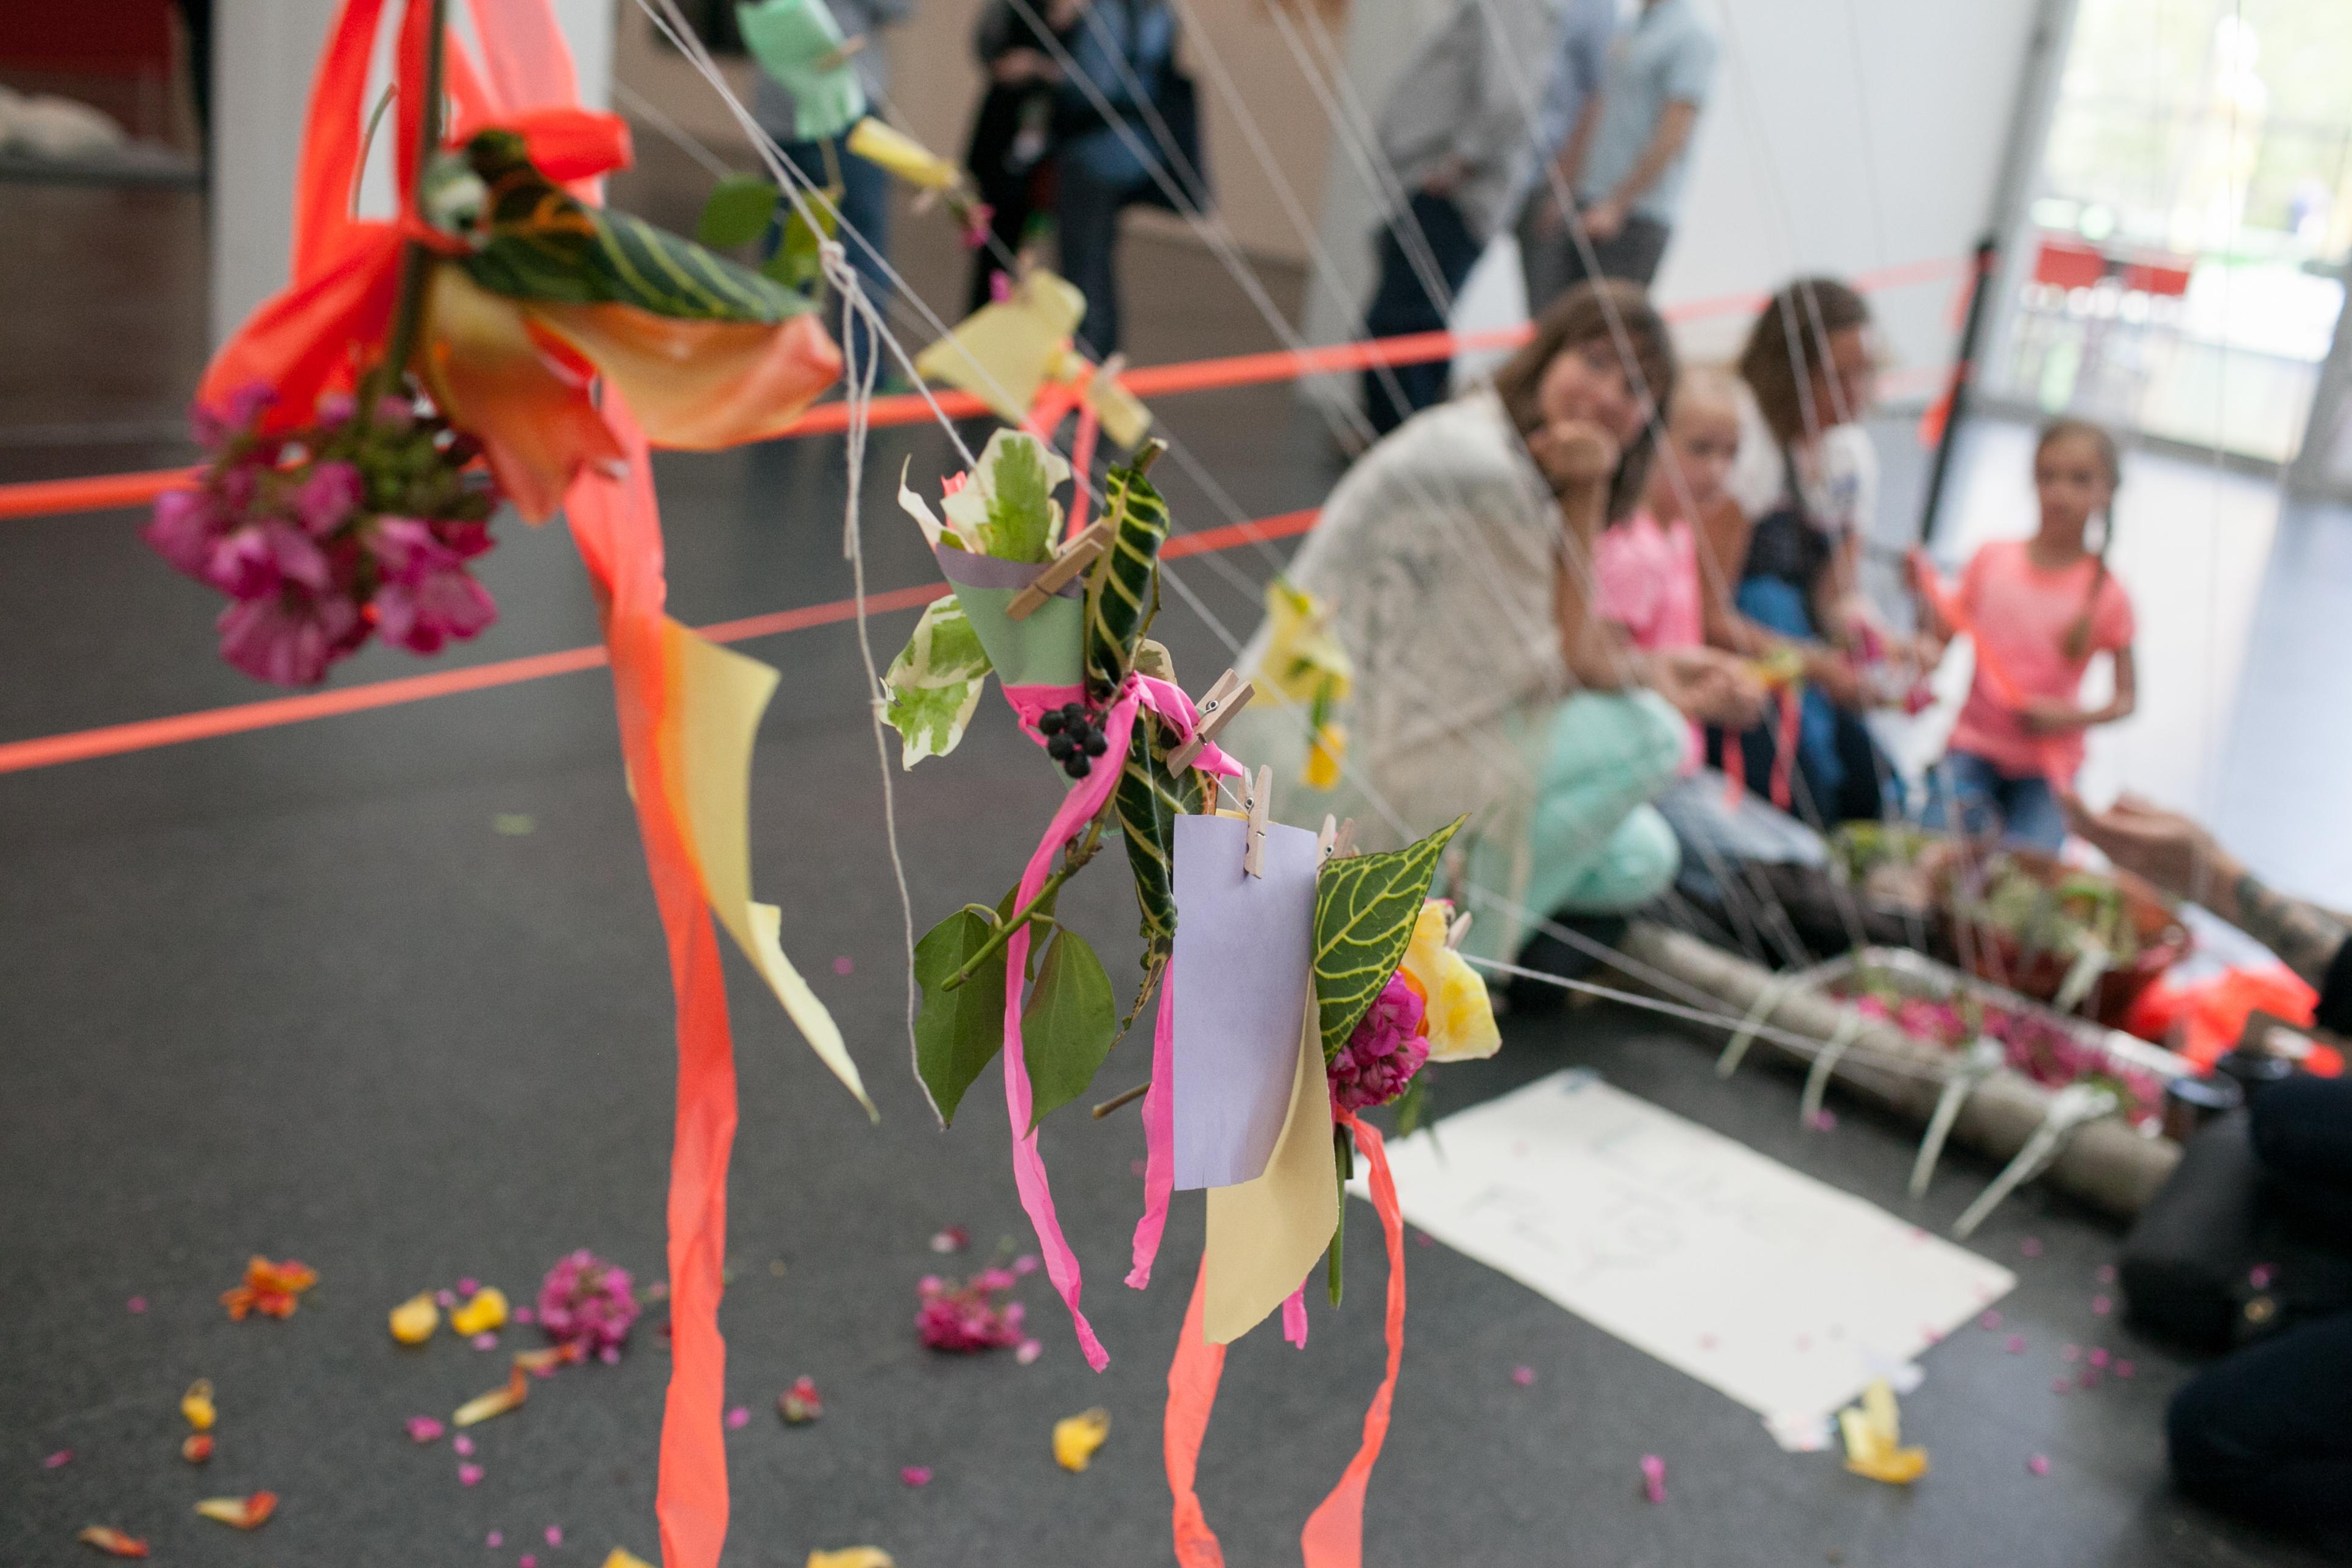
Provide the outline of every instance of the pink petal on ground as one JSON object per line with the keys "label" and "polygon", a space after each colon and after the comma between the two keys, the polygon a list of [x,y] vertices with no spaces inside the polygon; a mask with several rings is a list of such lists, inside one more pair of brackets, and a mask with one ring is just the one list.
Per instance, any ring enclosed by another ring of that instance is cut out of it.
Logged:
{"label": "pink petal on ground", "polygon": [[2042,1244],[2038,1238],[2028,1237],[2020,1242],[2020,1251],[2021,1256],[2030,1258],[2039,1258],[2042,1252]]}
{"label": "pink petal on ground", "polygon": [[1511,1373],[1511,1379],[1517,1385],[1523,1387],[1532,1386],[1536,1379],[1535,1372],[1531,1367],[1524,1365],[1515,1366]]}
{"label": "pink petal on ground", "polygon": [[534,1310],[529,1306],[517,1306],[511,1312],[512,1321],[518,1323],[529,1324],[534,1321],[535,1316]]}
{"label": "pink petal on ground", "polygon": [[2127,1359],[2116,1359],[2109,1369],[2116,1378],[2128,1379],[2134,1375],[2136,1370],[2135,1363]]}
{"label": "pink petal on ground", "polygon": [[919,1466],[903,1467],[899,1474],[902,1484],[911,1488],[919,1488],[929,1485],[932,1478],[930,1468]]}
{"label": "pink petal on ground", "polygon": [[1664,1463],[1661,1457],[1654,1455],[1643,1455],[1639,1461],[1644,1492],[1648,1501],[1654,1504],[1662,1504],[1664,1500]]}
{"label": "pink petal on ground", "polygon": [[537,1568],[537,1559],[534,1553],[524,1553],[519,1558],[518,1568]]}
{"label": "pink petal on ground", "polygon": [[2105,1316],[2111,1312],[2113,1305],[2112,1299],[2105,1294],[2093,1297],[2091,1303],[2091,1310],[2094,1315]]}
{"label": "pink petal on ground", "polygon": [[833,962],[833,969],[835,975],[846,976],[854,973],[855,965],[852,957],[845,955],[836,957]]}
{"label": "pink petal on ground", "polygon": [[468,1462],[461,1462],[457,1468],[457,1478],[461,1485],[469,1488],[477,1486],[484,1477],[483,1467]]}
{"label": "pink petal on ground", "polygon": [[1033,1338],[1022,1341],[1016,1349],[1016,1360],[1019,1364],[1027,1365],[1035,1362],[1042,1354],[1042,1342]]}
{"label": "pink petal on ground", "polygon": [[[445,1434],[445,1426],[438,1418],[424,1415],[408,1417],[404,1425],[406,1432],[411,1440],[421,1445],[435,1442]],[[470,1439],[461,1439],[468,1444],[467,1451],[470,1452]]]}
{"label": "pink petal on ground", "polygon": [[479,1289],[478,1282],[470,1277],[461,1279],[456,1287],[459,1294],[469,1297],[478,1293]]}
{"label": "pink petal on ground", "polygon": [[148,1309],[148,1300],[142,1296],[131,1296],[126,1303],[127,1310],[133,1314],[143,1314]]}
{"label": "pink petal on ground", "polygon": [[2052,1386],[2053,1394],[2063,1394],[2071,1392],[2074,1386],[2072,1379],[2063,1376],[2053,1380]]}
{"label": "pink petal on ground", "polygon": [[1023,1254],[1014,1259],[1013,1265],[1013,1273],[1018,1277],[1024,1277],[1038,1270],[1041,1266],[1041,1260],[1036,1255]]}
{"label": "pink petal on ground", "polygon": [[2037,1477],[2045,1477],[2050,1473],[2051,1464],[2046,1456],[2036,1454],[2028,1458],[2026,1466],[2030,1473]]}
{"label": "pink petal on ground", "polygon": [[74,1457],[71,1449],[63,1449],[50,1454],[43,1461],[43,1468],[48,1469],[56,1469],[69,1464]]}
{"label": "pink petal on ground", "polygon": [[559,1525],[549,1525],[544,1531],[544,1537],[550,1546],[560,1547],[563,1542],[563,1529]]}
{"label": "pink petal on ground", "polygon": [[1989,1331],[2000,1330],[2002,1321],[2000,1313],[1996,1310],[1988,1310],[1979,1319],[1979,1328]]}
{"label": "pink petal on ground", "polygon": [[504,1541],[503,1532],[494,1530],[488,1533],[486,1543],[488,1547],[494,1549],[502,1547]]}
{"label": "pink petal on ground", "polygon": [[435,1299],[437,1304],[446,1310],[457,1304],[455,1292],[446,1289],[435,1292]]}
{"label": "pink petal on ground", "polygon": [[2011,1334],[2005,1343],[2005,1350],[2011,1354],[2021,1354],[2026,1351],[2027,1345],[2025,1337],[2021,1334]]}
{"label": "pink petal on ground", "polygon": [[2096,1282],[2102,1285],[2113,1285],[2117,1278],[2117,1272],[2114,1265],[2100,1265],[2095,1275]]}
{"label": "pink petal on ground", "polygon": [[496,1332],[487,1331],[475,1335],[469,1342],[475,1350],[486,1352],[497,1349],[499,1342]]}
{"label": "pink petal on ground", "polygon": [[475,1451],[475,1443],[469,1436],[461,1433],[453,1439],[453,1450],[461,1457],[470,1457]]}
{"label": "pink petal on ground", "polygon": [[2094,1368],[2105,1368],[2108,1365],[2110,1359],[2109,1352],[2103,1347],[2094,1347],[2088,1353],[2088,1364]]}
{"label": "pink petal on ground", "polygon": [[2068,1343],[2063,1347],[2061,1354],[2062,1361],[2071,1364],[2080,1360],[2082,1356],[2082,1347],[2076,1344]]}
{"label": "pink petal on ground", "polygon": [[749,1424],[751,1414],[747,1406],[739,1405],[727,1410],[725,1416],[725,1424],[730,1430],[740,1429]]}

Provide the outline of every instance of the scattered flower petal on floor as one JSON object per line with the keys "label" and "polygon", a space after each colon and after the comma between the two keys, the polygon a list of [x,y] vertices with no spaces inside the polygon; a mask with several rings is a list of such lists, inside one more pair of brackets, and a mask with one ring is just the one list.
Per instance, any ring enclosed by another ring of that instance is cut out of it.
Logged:
{"label": "scattered flower petal on floor", "polygon": [[43,1461],[43,1468],[47,1469],[55,1469],[62,1468],[70,1463],[74,1456],[71,1449],[63,1449],[49,1454]]}
{"label": "scattered flower petal on floor", "polygon": [[547,1543],[552,1547],[559,1547],[562,1544],[564,1532],[561,1525],[548,1525],[543,1533]]}
{"label": "scattered flower petal on floor", "polygon": [[854,973],[855,966],[854,960],[845,954],[835,958],[833,962],[833,971],[836,975],[846,976]]}
{"label": "scattered flower petal on floor", "polygon": [[2082,1348],[2079,1344],[2068,1343],[2062,1348],[2061,1356],[2062,1361],[2071,1364],[2080,1360],[2083,1353]]}
{"label": "scattered flower petal on floor", "polygon": [[1511,1373],[1511,1379],[1517,1386],[1524,1387],[1532,1386],[1537,1378],[1533,1368],[1526,1365],[1515,1366]]}
{"label": "scattered flower petal on floor", "polygon": [[[812,1551],[807,1557],[805,1568],[896,1568],[895,1561],[888,1553],[871,1546],[859,1546],[833,1551]],[[614,1568],[609,1563],[604,1568]]]}
{"label": "scattered flower petal on floor", "polygon": [[969,1246],[970,1238],[965,1227],[951,1225],[936,1233],[929,1240],[929,1249],[936,1254],[946,1255],[960,1252]]}
{"label": "scattered flower petal on floor", "polygon": [[499,1388],[492,1390],[467,1402],[453,1414],[450,1425],[461,1428],[516,1409],[528,1400],[529,1380],[523,1366],[518,1364],[512,1368],[507,1383]]}
{"label": "scattered flower petal on floor", "polygon": [[820,1392],[812,1378],[803,1374],[779,1396],[778,1406],[782,1419],[789,1425],[804,1425],[819,1419],[823,1415],[824,1402]]}
{"label": "scattered flower petal on floor", "polygon": [[253,1312],[280,1319],[289,1317],[297,1308],[299,1296],[318,1283],[316,1271],[292,1258],[277,1264],[257,1254],[248,1260],[244,1285],[221,1294],[220,1300],[233,1320],[241,1321]]}
{"label": "scattered flower petal on floor", "polygon": [[2062,1376],[2053,1380],[2052,1387],[2054,1394],[2063,1394],[2072,1391],[2074,1384],[2071,1378]]}
{"label": "scattered flower petal on floor", "polygon": [[211,1434],[198,1433],[190,1435],[184,1440],[181,1450],[184,1460],[194,1465],[203,1465],[212,1458],[215,1440]]}
{"label": "scattered flower petal on floor", "polygon": [[2027,1348],[2027,1342],[2024,1335],[2011,1333],[2005,1342],[2005,1350],[2011,1354],[2023,1354]]}
{"label": "scattered flower petal on floor", "polygon": [[[509,1316],[509,1302],[503,1292],[495,1287],[467,1292],[469,1299],[450,1315],[453,1331],[464,1336],[474,1337],[504,1326]],[[461,1283],[461,1290],[472,1282]]]}
{"label": "scattered flower petal on floor", "polygon": [[470,1488],[478,1484],[484,1477],[483,1466],[468,1462],[462,1462],[458,1465],[457,1473],[459,1483],[463,1486]]}
{"label": "scattered flower petal on floor", "polygon": [[453,1439],[453,1450],[460,1457],[470,1457],[476,1452],[476,1446],[474,1441],[470,1436],[461,1433]]}
{"label": "scattered flower petal on floor", "polygon": [[537,1568],[537,1558],[535,1554],[527,1552],[519,1557],[518,1568]]}
{"label": "scattered flower petal on floor", "polygon": [[2042,1253],[2042,1243],[2036,1237],[2029,1237],[2022,1239],[2020,1244],[2021,1256],[2030,1258],[2040,1258]]}
{"label": "scattered flower petal on floor", "polygon": [[2086,1369],[2080,1374],[2078,1382],[2081,1388],[2087,1390],[2096,1385],[2100,1373],[2095,1369]]}
{"label": "scattered flower petal on floor", "polygon": [[2128,1379],[2134,1375],[2136,1370],[2135,1363],[2127,1359],[2116,1359],[2109,1369],[2116,1378]]}
{"label": "scattered flower petal on floor", "polygon": [[438,1327],[441,1313],[431,1292],[421,1292],[392,1309],[388,1315],[389,1332],[396,1342],[404,1345],[416,1345],[427,1342]]}
{"label": "scattered flower petal on floor", "polygon": [[2105,1316],[2112,1311],[2113,1302],[2110,1297],[2103,1294],[2093,1297],[2090,1305],[2093,1315]]}
{"label": "scattered flower petal on floor", "polygon": [[1024,1339],[1024,1307],[1020,1302],[1000,1303],[997,1298],[1014,1284],[1014,1275],[1003,1269],[990,1268],[962,1285],[952,1286],[932,1275],[919,1281],[919,1308],[916,1323],[920,1342],[931,1350],[956,1353],[979,1353],[993,1348],[1014,1347]]}
{"label": "scattered flower petal on floor", "polygon": [[91,1526],[78,1532],[77,1540],[111,1556],[125,1558],[145,1558],[151,1553],[148,1542],[112,1527]]}
{"label": "scattered flower petal on floor", "polygon": [[2050,1473],[2051,1463],[2047,1457],[2040,1454],[2036,1454],[2030,1457],[2026,1462],[2026,1467],[2030,1473],[2037,1477],[2045,1477]]}
{"label": "scattered flower petal on floor", "polygon": [[1837,1119],[1833,1111],[1824,1108],[1814,1111],[1810,1120],[1809,1124],[1812,1131],[1824,1132],[1833,1131],[1837,1125]]}
{"label": "scattered flower petal on floor", "polygon": [[1041,1259],[1034,1254],[1024,1254],[1015,1258],[1012,1266],[1012,1271],[1017,1277],[1025,1277],[1037,1271],[1042,1266]]}
{"label": "scattered flower petal on floor", "polygon": [[[581,1248],[562,1258],[550,1269],[540,1290],[537,1304],[538,1324],[551,1342],[579,1345],[583,1352],[615,1360],[640,1312],[628,1271]],[[648,1300],[659,1300],[667,1293],[660,1284],[646,1292]]]}
{"label": "scattered flower petal on floor", "polygon": [[201,1432],[210,1430],[215,1423],[216,1414],[213,1386],[208,1379],[200,1379],[191,1384],[181,1401],[180,1408],[184,1419],[193,1429]]}
{"label": "scattered flower petal on floor", "polygon": [[2002,1321],[2001,1314],[1997,1310],[1988,1310],[1982,1314],[1979,1321],[1979,1327],[1988,1331],[1997,1331],[2000,1328]]}
{"label": "scattered flower petal on floor", "polygon": [[434,1298],[437,1305],[444,1309],[454,1309],[457,1303],[457,1297],[454,1290],[445,1288],[434,1292]]}
{"label": "scattered flower petal on floor", "polygon": [[2095,1275],[2096,1282],[2102,1285],[2111,1285],[2115,1283],[2118,1273],[2113,1264],[2103,1264],[2096,1268]]}
{"label": "scattered flower petal on floor", "polygon": [[512,1321],[519,1324],[531,1324],[535,1320],[535,1313],[533,1308],[527,1306],[519,1306],[513,1309]]}
{"label": "scattered flower petal on floor", "polygon": [[902,1467],[899,1475],[902,1484],[911,1488],[926,1487],[933,1478],[930,1468],[919,1466]]}
{"label": "scattered flower petal on floor", "polygon": [[1033,1363],[1043,1354],[1043,1342],[1034,1338],[1028,1338],[1022,1341],[1015,1350],[1016,1363],[1024,1366]]}
{"label": "scattered flower petal on floor", "polygon": [[2110,1363],[2110,1352],[2103,1347],[2094,1347],[2087,1354],[2088,1364],[2094,1368],[2105,1368]]}
{"label": "scattered flower petal on floor", "polygon": [[133,1296],[128,1299],[126,1305],[127,1310],[133,1314],[143,1314],[148,1309],[148,1300],[144,1296]]}
{"label": "scattered flower petal on floor", "polygon": [[496,1350],[499,1342],[497,1332],[486,1331],[474,1335],[468,1342],[472,1348],[478,1352],[487,1352]]}
{"label": "scattered flower petal on floor", "polygon": [[1655,1455],[1643,1455],[1638,1462],[1643,1491],[1648,1501],[1653,1504],[1662,1504],[1665,1500],[1664,1481],[1665,1467],[1662,1457]]}
{"label": "scattered flower petal on floor", "polygon": [[434,1443],[445,1434],[446,1428],[442,1421],[427,1415],[416,1415],[407,1418],[404,1424],[406,1432],[412,1441],[420,1445]]}
{"label": "scattered flower petal on floor", "polygon": [[2253,1266],[2249,1271],[2249,1280],[2255,1289],[2268,1289],[2275,1275],[2275,1270],[2273,1265],[2265,1263]]}
{"label": "scattered flower petal on floor", "polygon": [[1064,1468],[1074,1473],[1084,1472],[1088,1467],[1092,1458],[1107,1439],[1110,1427],[1110,1415],[1106,1409],[1097,1407],[1058,1421],[1053,1429],[1052,1447],[1055,1460]]}
{"label": "scattered flower petal on floor", "polygon": [[646,1563],[623,1548],[614,1547],[601,1568],[653,1568],[652,1564]]}
{"label": "scattered flower petal on floor", "polygon": [[748,1406],[737,1405],[727,1410],[724,1419],[726,1426],[731,1430],[738,1430],[750,1424],[751,1413]]}
{"label": "scattered flower petal on floor", "polygon": [[1415,1230],[1412,1234],[1416,1244],[1424,1247],[1434,1246],[1434,1238],[1424,1231]]}
{"label": "scattered flower petal on floor", "polygon": [[459,1295],[469,1297],[478,1293],[480,1287],[478,1280],[471,1277],[460,1278],[457,1284],[456,1289]]}
{"label": "scattered flower petal on floor", "polygon": [[502,1547],[504,1543],[504,1539],[502,1531],[493,1530],[488,1533],[486,1543],[488,1548],[495,1549]]}
{"label": "scattered flower petal on floor", "polygon": [[278,1500],[275,1493],[260,1491],[243,1498],[230,1497],[202,1500],[194,1505],[194,1510],[201,1516],[243,1530],[257,1529],[273,1516]]}

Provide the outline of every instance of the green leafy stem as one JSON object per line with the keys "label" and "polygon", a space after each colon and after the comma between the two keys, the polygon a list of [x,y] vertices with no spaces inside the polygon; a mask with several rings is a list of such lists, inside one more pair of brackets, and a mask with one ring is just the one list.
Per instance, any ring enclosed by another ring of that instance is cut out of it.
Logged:
{"label": "green leafy stem", "polygon": [[952,991],[963,985],[1004,946],[1015,931],[1024,928],[1033,917],[1052,905],[1062,886],[1098,853],[1101,840],[1115,803],[1114,794],[1091,820],[1084,842],[1066,851],[1062,865],[1048,878],[1035,897],[1013,917],[1002,922],[984,943],[940,985],[942,991]]}

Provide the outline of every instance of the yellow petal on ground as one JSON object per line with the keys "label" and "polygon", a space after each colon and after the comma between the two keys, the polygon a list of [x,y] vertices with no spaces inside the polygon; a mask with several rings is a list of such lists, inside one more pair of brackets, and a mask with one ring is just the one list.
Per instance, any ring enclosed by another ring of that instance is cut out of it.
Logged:
{"label": "yellow petal on ground", "polygon": [[214,1426],[216,1417],[213,1386],[208,1379],[197,1379],[189,1388],[181,1401],[181,1411],[192,1428],[198,1432],[208,1431]]}
{"label": "yellow petal on ground", "polygon": [[1890,1484],[1909,1484],[1928,1471],[1928,1459],[1925,1448],[1900,1447],[1899,1413],[1892,1388],[1884,1379],[1875,1380],[1865,1389],[1860,1405],[1839,1412],[1839,1426],[1847,1450],[1845,1468],[1855,1474]]}
{"label": "yellow petal on ground", "polygon": [[1297,1289],[1328,1245],[1339,1219],[1328,1082],[1322,1054],[1318,1016],[1311,994],[1306,1002],[1293,1093],[1281,1132],[1264,1173],[1249,1183],[1208,1190],[1203,1330],[1211,1343],[1228,1343],[1246,1333]]}
{"label": "yellow petal on ground", "polygon": [[1076,1473],[1087,1469],[1095,1452],[1100,1448],[1108,1436],[1111,1417],[1107,1410],[1097,1407],[1058,1421],[1053,1430],[1053,1451],[1057,1463],[1066,1469]]}
{"label": "yellow petal on ground", "polygon": [[887,1552],[873,1546],[856,1546],[830,1552],[814,1551],[808,1555],[806,1568],[896,1568],[895,1560]]}
{"label": "yellow petal on ground", "polygon": [[603,1564],[601,1568],[653,1568],[653,1566],[624,1548],[614,1547]]}
{"label": "yellow petal on ground", "polygon": [[780,948],[781,910],[751,899],[748,818],[751,756],[760,718],[780,678],[772,668],[710,643],[673,620],[664,620],[665,644],[672,682],[662,724],[661,752],[677,774],[667,781],[702,876],[705,895],[716,917],[754,964],[818,1057],[878,1121],[835,1021]]}
{"label": "yellow petal on ground", "polygon": [[777,437],[789,429],[841,374],[842,357],[814,310],[774,324],[669,318],[623,303],[568,304],[532,300],[525,308],[530,319],[554,334],[620,389],[653,445],[678,449],[715,450]]}
{"label": "yellow petal on ground", "polygon": [[243,1530],[253,1530],[264,1523],[273,1515],[278,1500],[274,1492],[261,1491],[247,1497],[228,1497],[203,1500],[194,1504],[194,1510],[201,1516]]}
{"label": "yellow petal on ground", "polygon": [[509,1321],[509,1305],[502,1291],[494,1286],[478,1291],[451,1314],[451,1326],[457,1334],[468,1337],[502,1327]]}
{"label": "yellow petal on ground", "polygon": [[917,356],[916,370],[926,381],[941,382],[978,396],[1002,419],[1015,426],[1025,418],[1040,387],[1056,374],[1069,339],[1085,315],[1087,301],[1076,287],[1051,272],[1036,268],[1019,282],[1011,300],[984,306]]}
{"label": "yellow petal on ground", "polygon": [[439,1310],[432,1292],[421,1292],[391,1310],[388,1316],[390,1332],[396,1342],[405,1345],[422,1344],[432,1336],[439,1324]]}
{"label": "yellow petal on ground", "polygon": [[501,1387],[480,1395],[460,1406],[452,1415],[451,1424],[457,1427],[465,1427],[518,1408],[526,1402],[529,1394],[529,1375],[520,1364],[511,1369],[508,1382]]}
{"label": "yellow petal on ground", "polygon": [[944,191],[955,188],[962,177],[958,165],[934,153],[919,142],[870,115],[853,126],[845,142],[848,152],[922,189]]}

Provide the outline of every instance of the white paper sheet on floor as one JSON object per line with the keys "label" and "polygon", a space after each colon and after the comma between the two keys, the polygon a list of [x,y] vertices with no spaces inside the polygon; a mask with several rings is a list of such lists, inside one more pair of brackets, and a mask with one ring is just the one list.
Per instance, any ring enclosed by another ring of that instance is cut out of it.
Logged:
{"label": "white paper sheet on floor", "polygon": [[[1783,1447],[1810,1447],[1829,1415],[1879,1375],[1898,1376],[1914,1356],[2014,1288],[2011,1271],[1731,1140],[1575,1070],[1555,1074],[1390,1145],[1403,1212],[1410,1223],[1757,1412]],[[1364,1196],[1361,1165],[1351,1190]]]}

